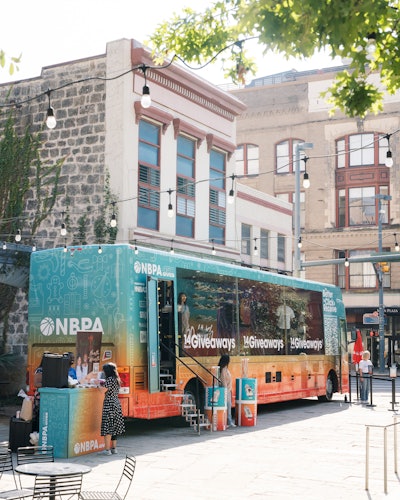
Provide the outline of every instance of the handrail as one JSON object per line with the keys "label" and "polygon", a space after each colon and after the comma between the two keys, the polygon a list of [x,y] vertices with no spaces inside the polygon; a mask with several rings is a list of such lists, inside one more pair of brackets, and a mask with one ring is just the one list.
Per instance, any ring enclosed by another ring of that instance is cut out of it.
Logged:
{"label": "handrail", "polygon": [[397,426],[400,422],[397,422],[397,414],[394,418],[394,423],[383,426],[384,425],[366,425],[366,452],[365,475],[365,490],[369,490],[369,440],[370,428],[383,428],[384,432],[384,492],[386,495],[388,491],[387,488],[387,429],[393,426],[394,430],[394,473],[397,474],[398,467],[397,454]]}
{"label": "handrail", "polygon": [[[199,366],[212,377],[213,381],[213,387],[215,386],[222,385],[222,381],[211,372],[206,366],[201,363],[193,356],[182,347],[175,343],[174,342],[174,346],[184,353],[185,355],[189,357]],[[197,377],[201,380],[205,386],[208,382],[205,380],[186,363],[182,359],[182,358],[176,355],[174,351],[164,344],[165,343],[160,342],[160,345],[168,352],[173,355],[174,358],[178,360],[190,371]]]}
{"label": "handrail", "polygon": [[[214,408],[216,404],[214,401],[214,392],[215,388],[222,384],[221,380],[217,377],[206,367],[195,358],[182,347],[175,343],[174,342],[174,346],[179,348],[179,352],[182,352],[189,357],[199,366],[212,377],[213,384],[212,385],[212,394],[211,401],[212,415],[211,430],[213,430],[214,413]],[[197,401],[200,401],[199,388],[199,380],[206,386],[208,382],[197,373],[171,349],[162,342],[160,342],[160,346],[169,353],[177,360],[185,366],[196,378],[196,391]],[[200,436],[200,415],[198,418],[198,432]]]}

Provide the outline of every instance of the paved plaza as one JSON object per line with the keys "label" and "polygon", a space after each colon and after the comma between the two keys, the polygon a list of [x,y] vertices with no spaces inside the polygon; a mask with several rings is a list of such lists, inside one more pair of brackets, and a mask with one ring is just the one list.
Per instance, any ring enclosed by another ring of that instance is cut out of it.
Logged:
{"label": "paved plaza", "polygon": [[[174,419],[149,422],[131,421],[127,423],[127,433],[118,441],[119,455],[104,457],[92,454],[70,459],[56,459],[82,463],[92,467],[92,472],[84,476],[84,489],[112,489],[116,484],[122,470],[125,453],[137,456],[137,469],[129,498],[144,500],[174,500],[182,498],[203,500],[230,499],[319,499],[400,499],[400,480],[393,470],[395,466],[393,449],[394,433],[392,425],[397,417],[400,399],[397,386],[393,403],[391,382],[382,380],[374,383],[373,406],[363,406],[356,401],[346,402],[342,395],[336,395],[332,403],[321,403],[312,398],[284,404],[267,405],[260,408],[256,427],[238,427],[219,432],[202,431],[200,436]],[[375,426],[370,428],[370,450],[369,491],[365,491],[366,426]],[[384,492],[384,426],[389,426],[387,431],[388,453],[387,495]],[[0,440],[8,439],[9,418],[3,415],[0,419]]]}

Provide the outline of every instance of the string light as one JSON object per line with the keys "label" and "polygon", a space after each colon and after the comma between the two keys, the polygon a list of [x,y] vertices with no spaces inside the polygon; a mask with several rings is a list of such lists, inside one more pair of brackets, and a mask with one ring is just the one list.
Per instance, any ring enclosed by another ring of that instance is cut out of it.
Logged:
{"label": "string light", "polygon": [[212,241],[212,255],[216,255],[216,252],[214,244],[214,239],[210,240]]}
{"label": "string light", "polygon": [[103,251],[101,245],[99,245],[98,249],[98,253],[101,254],[102,254]]}
{"label": "string light", "polygon": [[149,108],[151,105],[150,89],[147,85],[147,81],[146,72],[149,67],[143,64],[140,68],[143,72],[144,78],[144,82],[145,82],[143,87],[142,92],[141,104],[143,108]]}
{"label": "string light", "polygon": [[56,126],[56,120],[54,110],[52,106],[51,105],[51,90],[49,89],[46,93],[48,97],[48,101],[49,103],[47,111],[46,124],[46,126],[50,129],[54,129]]}
{"label": "string light", "polygon": [[115,228],[117,225],[117,223],[115,211],[115,206],[116,202],[112,202],[112,208],[113,206],[112,213],[112,214],[110,222],[110,227]]}
{"label": "string light", "polygon": [[309,158],[310,157],[305,156],[303,159],[305,167],[305,169],[303,177],[303,187],[307,190],[310,186],[309,174],[307,173],[306,168],[307,162]]}
{"label": "string light", "polygon": [[302,248],[302,239],[303,238],[299,237],[297,246],[299,247],[297,248]]}
{"label": "string light", "polygon": [[394,233],[393,235],[395,239],[395,242],[394,247],[396,252],[400,251],[400,247],[397,240],[397,233]]}
{"label": "string light", "polygon": [[345,267],[349,267],[350,264],[348,259],[346,256],[344,264]]}
{"label": "string light", "polygon": [[7,249],[7,245],[5,241],[4,240],[2,247],[3,250],[6,250]]}
{"label": "string light", "polygon": [[21,231],[21,229],[18,229],[16,234],[15,236],[15,240],[16,242],[20,242],[22,238]]}
{"label": "string light", "polygon": [[254,238],[254,243],[255,241],[254,246],[253,255],[256,256],[258,256],[258,249],[256,243],[257,242],[257,238]]}
{"label": "string light", "polygon": [[232,180],[232,184],[231,188],[229,192],[228,199],[228,204],[233,204],[234,202],[234,184],[235,174],[233,174],[230,176]]}
{"label": "string light", "polygon": [[169,218],[172,218],[174,216],[174,212],[173,207],[171,202],[171,198],[172,190],[170,189],[168,189],[169,198],[168,211],[167,213]]}
{"label": "string light", "polygon": [[134,252],[136,256],[139,252],[138,251],[137,243],[137,240],[135,240],[134,245]]}
{"label": "string light", "polygon": [[390,149],[390,134],[386,134],[384,137],[387,139],[388,145],[388,151],[386,152],[386,156],[385,163],[386,167],[390,168],[393,166],[393,162],[392,153]]}

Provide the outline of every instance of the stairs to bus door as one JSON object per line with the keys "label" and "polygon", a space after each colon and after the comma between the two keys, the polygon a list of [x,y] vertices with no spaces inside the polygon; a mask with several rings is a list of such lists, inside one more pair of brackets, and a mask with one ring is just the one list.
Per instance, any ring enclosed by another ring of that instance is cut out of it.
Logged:
{"label": "stairs to bus door", "polygon": [[191,396],[181,391],[179,392],[178,384],[174,380],[172,375],[166,371],[160,374],[160,383],[161,391],[171,391],[170,397],[180,399],[179,405],[181,409],[181,415],[195,431],[200,433],[200,429],[202,428],[211,429],[210,423],[207,417],[199,411],[196,404]]}

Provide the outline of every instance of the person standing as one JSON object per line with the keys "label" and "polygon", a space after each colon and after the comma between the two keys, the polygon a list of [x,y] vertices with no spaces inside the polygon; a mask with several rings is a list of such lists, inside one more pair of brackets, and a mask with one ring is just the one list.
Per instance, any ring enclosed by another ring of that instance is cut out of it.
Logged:
{"label": "person standing", "polygon": [[219,361],[220,373],[220,378],[222,386],[226,388],[227,396],[227,427],[236,427],[233,421],[232,416],[232,377],[228,367],[229,365],[230,359],[229,355],[225,354],[221,356]]}
{"label": "person standing", "polygon": [[102,413],[101,432],[101,436],[104,436],[105,445],[105,449],[98,454],[105,455],[117,454],[117,437],[125,432],[125,427],[121,405],[118,397],[121,381],[115,364],[110,362],[103,366],[103,372],[105,376],[104,388],[106,389]]}
{"label": "person standing", "polygon": [[180,329],[179,334],[185,334],[190,328],[190,322],[189,324],[190,316],[190,310],[187,304],[187,297],[185,293],[181,292],[178,296],[178,311],[180,323]]}
{"label": "person standing", "polygon": [[370,351],[364,351],[362,355],[362,359],[359,363],[360,387],[360,395],[362,404],[367,404],[369,395],[369,379],[372,374],[373,370],[373,365],[370,359]]}

